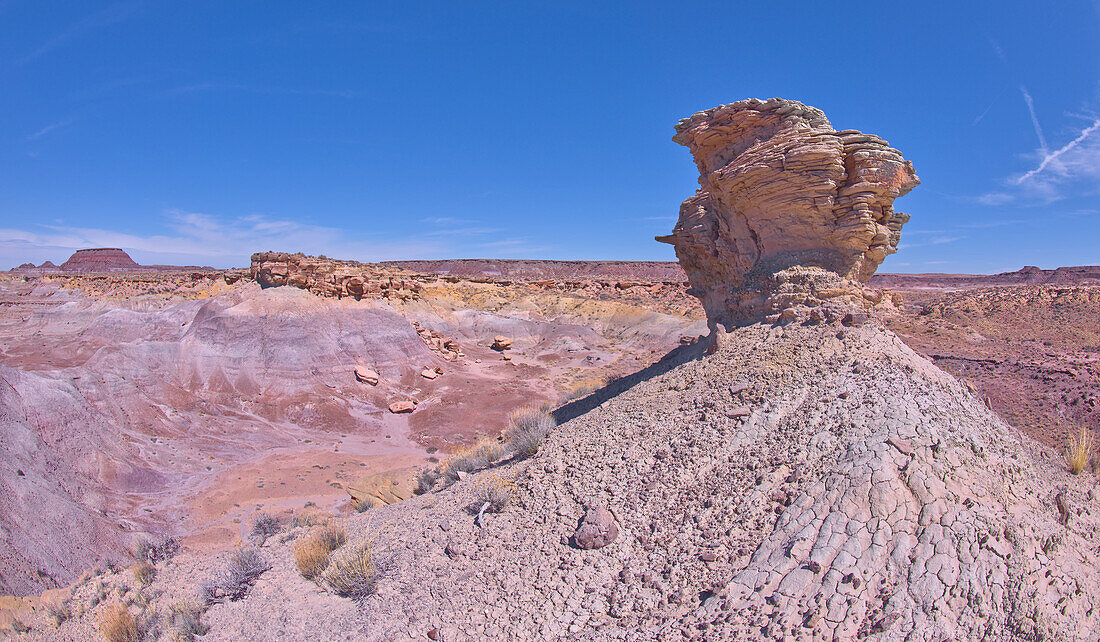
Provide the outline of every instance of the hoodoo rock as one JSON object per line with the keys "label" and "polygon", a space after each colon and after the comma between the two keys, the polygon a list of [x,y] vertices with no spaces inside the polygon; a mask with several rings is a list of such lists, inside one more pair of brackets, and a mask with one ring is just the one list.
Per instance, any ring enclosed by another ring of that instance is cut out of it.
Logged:
{"label": "hoodoo rock", "polygon": [[119,248],[95,248],[77,250],[71,257],[60,266],[61,271],[74,272],[105,272],[141,268],[125,251]]}
{"label": "hoodoo rock", "polygon": [[701,299],[711,324],[739,325],[767,318],[774,321],[811,320],[841,316],[855,308],[869,308],[884,302],[883,295],[862,286],[887,256],[897,250],[901,228],[910,217],[893,209],[892,202],[920,183],[911,164],[879,137],[852,130],[836,131],[821,110],[793,101],[775,98],[767,100],[744,100],[697,113],[678,123],[673,141],[689,148],[700,171],[700,189],[683,203],[673,234],[656,239],[673,245],[692,286],[691,292]]}

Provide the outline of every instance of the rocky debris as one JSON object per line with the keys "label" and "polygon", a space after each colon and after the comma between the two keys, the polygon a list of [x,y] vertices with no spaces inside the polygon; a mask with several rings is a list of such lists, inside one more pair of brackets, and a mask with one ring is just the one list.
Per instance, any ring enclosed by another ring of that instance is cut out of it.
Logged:
{"label": "rocky debris", "polygon": [[503,351],[511,348],[514,340],[504,336],[499,335],[495,336],[491,345],[491,349],[498,351]]}
{"label": "rocky debris", "polygon": [[66,261],[59,268],[65,272],[106,272],[141,268],[126,252],[119,248],[93,248],[78,250]]}
{"label": "rocky debris", "polygon": [[606,508],[591,508],[587,510],[573,536],[573,541],[578,548],[588,550],[601,548],[609,544],[617,538],[619,531],[615,518]]}
{"label": "rocky debris", "polygon": [[438,354],[448,361],[453,361],[466,355],[461,350],[461,345],[455,340],[446,336],[435,330],[424,327],[417,321],[412,321],[412,325],[416,332],[430,349]]}
{"label": "rocky debris", "polygon": [[415,410],[417,405],[415,401],[409,400],[401,400],[390,403],[389,407],[389,411],[394,414],[400,414],[411,413]]}
{"label": "rocky debris", "polygon": [[434,369],[428,368],[424,368],[420,374],[424,379],[433,380],[441,374]]}
{"label": "rocky debris", "polygon": [[831,320],[853,308],[859,309],[883,303],[883,295],[862,285],[898,244],[902,226],[910,217],[894,210],[891,203],[920,183],[911,164],[880,138],[853,130],[835,131],[821,110],[793,101],[775,98],[764,101],[747,99],[700,112],[678,123],[673,141],[689,147],[699,169],[701,188],[683,203],[674,233],[656,239],[673,245],[692,286],[691,293],[699,297],[711,323],[729,326],[757,321]]}
{"label": "rocky debris", "polygon": [[421,287],[411,275],[402,271],[353,261],[340,261],[327,258],[277,252],[260,252],[252,255],[250,274],[264,288],[287,285],[305,289],[316,295],[327,297],[375,298],[399,301],[418,300]]}
{"label": "rocky debris", "polygon": [[376,372],[364,366],[356,366],[354,369],[354,375],[357,381],[371,385],[377,385],[379,382],[379,374]]}

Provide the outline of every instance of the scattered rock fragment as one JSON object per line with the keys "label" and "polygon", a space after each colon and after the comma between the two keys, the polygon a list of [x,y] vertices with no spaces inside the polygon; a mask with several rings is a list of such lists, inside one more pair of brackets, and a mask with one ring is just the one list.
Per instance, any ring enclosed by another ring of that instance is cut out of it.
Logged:
{"label": "scattered rock fragment", "polygon": [[619,530],[613,515],[605,508],[590,508],[583,517],[580,524],[574,534],[573,538],[575,545],[579,548],[587,550],[602,548],[617,538]]}
{"label": "scattered rock fragment", "polygon": [[495,336],[491,347],[493,350],[502,351],[510,349],[513,343],[513,339],[499,335]]}
{"label": "scattered rock fragment", "polygon": [[356,366],[354,370],[354,376],[358,381],[372,385],[377,385],[379,381],[379,374],[364,366]]}
{"label": "scattered rock fragment", "polygon": [[416,402],[409,400],[403,400],[394,402],[389,405],[389,411],[394,414],[399,414],[410,413],[414,411],[416,407]]}

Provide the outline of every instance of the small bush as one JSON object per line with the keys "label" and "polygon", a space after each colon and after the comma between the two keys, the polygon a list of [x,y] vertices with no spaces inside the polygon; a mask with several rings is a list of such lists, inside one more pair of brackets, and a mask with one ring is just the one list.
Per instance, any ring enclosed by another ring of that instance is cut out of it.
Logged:
{"label": "small bush", "polygon": [[426,468],[419,473],[416,479],[416,483],[415,494],[420,495],[428,493],[432,491],[436,483],[441,477],[440,472],[435,468]]}
{"label": "small bush", "polygon": [[586,397],[607,385],[609,380],[599,377],[590,377],[573,383],[567,387],[564,394],[563,401],[567,403],[581,398]]}
{"label": "small bush", "polygon": [[1079,432],[1075,435],[1071,434],[1068,441],[1068,447],[1067,460],[1070,472],[1076,475],[1083,471],[1088,465],[1091,459],[1093,447],[1093,436],[1090,430],[1082,426]]}
{"label": "small bush", "polygon": [[323,575],[324,582],[335,594],[357,600],[361,600],[372,594],[375,590],[380,573],[371,553],[369,542],[361,542],[334,559]]}
{"label": "small bush", "polygon": [[505,437],[508,444],[519,456],[526,457],[535,454],[551,430],[556,426],[556,422],[548,411],[535,408],[522,408],[512,413],[509,422],[509,426],[505,433]]}
{"label": "small bush", "polygon": [[270,537],[276,534],[282,530],[282,521],[277,516],[266,513],[262,513],[255,518],[252,524],[250,533],[252,538],[258,539],[261,545]]}
{"label": "small bush", "polygon": [[367,496],[360,498],[352,497],[350,504],[353,510],[354,510],[358,513],[363,513],[373,508],[374,506],[373,500]]}
{"label": "small bush", "polygon": [[200,591],[206,604],[227,600],[235,601],[243,598],[247,591],[260,576],[270,568],[270,564],[257,550],[250,548],[236,548],[231,557],[228,565],[222,576],[203,582],[200,586]]}
{"label": "small bush", "polygon": [[143,560],[134,564],[131,568],[131,570],[134,576],[143,586],[147,586],[153,581],[156,572],[154,567],[149,561]]}
{"label": "small bush", "polygon": [[58,602],[47,601],[45,606],[48,616],[53,622],[55,626],[59,626],[71,617],[70,603],[69,600],[62,600]]}
{"label": "small bush", "polygon": [[346,533],[342,527],[331,524],[322,526],[298,541],[293,548],[295,559],[300,572],[306,579],[314,580],[324,572],[334,551],[342,546],[346,540]]}
{"label": "small bush", "polygon": [[145,539],[139,540],[134,549],[134,558],[138,561],[147,561],[153,564],[172,558],[179,552],[180,545],[177,539],[173,537],[168,537],[160,542],[155,543]]}
{"label": "small bush", "polygon": [[[309,527],[327,523],[332,521],[332,516],[319,510],[303,510],[303,512],[296,514],[293,519],[292,524],[295,527]],[[309,502],[305,508],[312,508],[316,505]]]}
{"label": "small bush", "polygon": [[476,507],[479,513],[484,506],[486,511],[494,513],[503,511],[511,501],[515,490],[515,482],[503,479],[494,474],[489,474],[487,478],[479,481],[475,494],[477,501]]}
{"label": "small bush", "polygon": [[209,631],[209,627],[203,624],[201,620],[203,609],[202,605],[190,598],[173,602],[169,607],[167,619],[169,627],[172,632],[172,639],[181,642],[190,642],[197,635],[204,635]]}
{"label": "small bush", "polygon": [[127,607],[117,602],[108,606],[101,611],[97,619],[97,626],[102,636],[109,642],[137,642],[140,638],[137,623]]}

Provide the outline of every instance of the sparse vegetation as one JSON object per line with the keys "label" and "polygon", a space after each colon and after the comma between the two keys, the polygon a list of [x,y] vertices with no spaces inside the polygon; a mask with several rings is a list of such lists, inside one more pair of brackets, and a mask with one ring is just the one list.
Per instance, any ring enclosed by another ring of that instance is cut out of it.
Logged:
{"label": "sparse vegetation", "polygon": [[342,546],[346,540],[346,533],[342,526],[330,523],[319,527],[298,541],[293,548],[295,559],[300,572],[306,579],[315,580],[324,572],[334,551]]}
{"label": "sparse vegetation", "polygon": [[1068,442],[1067,460],[1070,472],[1076,475],[1083,471],[1088,465],[1092,457],[1093,445],[1093,436],[1091,431],[1087,428],[1082,426],[1078,433],[1070,435]]}
{"label": "sparse vegetation", "polygon": [[270,563],[256,549],[249,547],[242,547],[235,550],[232,555],[228,565],[221,577],[207,580],[200,584],[199,590],[206,604],[227,600],[235,601],[244,597],[248,590],[261,575],[270,568]]}
{"label": "sparse vegetation", "polygon": [[45,606],[48,616],[53,622],[55,626],[59,626],[71,617],[70,602],[66,599],[56,602],[50,601],[46,601]]}
{"label": "sparse vegetation", "polygon": [[270,537],[276,534],[282,530],[282,521],[278,516],[267,513],[262,513],[255,518],[252,524],[250,533],[251,537],[258,540],[261,545]]}
{"label": "sparse vegetation", "polygon": [[373,508],[374,506],[373,500],[368,496],[364,496],[362,497],[352,497],[350,505],[357,513],[363,513]]}
{"label": "sparse vegetation", "polygon": [[418,496],[432,491],[435,485],[442,475],[436,467],[423,469],[418,475],[416,479],[416,487],[414,491]]}
{"label": "sparse vegetation", "polygon": [[191,642],[198,635],[204,635],[209,631],[209,627],[202,623],[201,618],[204,610],[201,604],[190,597],[173,602],[169,607],[167,619],[172,639],[178,642]]}
{"label": "sparse vegetation", "polygon": [[137,623],[127,607],[120,603],[116,602],[102,609],[97,619],[97,625],[100,633],[107,642],[137,642],[140,638]]}
{"label": "sparse vegetation", "polygon": [[154,567],[148,560],[142,560],[132,565],[131,570],[135,578],[144,586],[149,585],[154,579],[156,572]]}
{"label": "sparse vegetation", "polygon": [[480,513],[483,507],[485,512],[490,512],[494,513],[503,511],[512,500],[515,490],[515,483],[491,473],[486,477],[480,480],[476,488],[477,507]]}
{"label": "sparse vegetation", "polygon": [[158,543],[155,543],[149,540],[143,539],[138,541],[134,549],[134,558],[139,561],[147,561],[153,564],[172,558],[179,552],[180,545],[177,539],[173,537],[169,537]]}
{"label": "sparse vegetation", "polygon": [[592,376],[575,382],[566,387],[562,402],[567,403],[587,396],[607,385],[610,381],[602,377],[596,376]]}
{"label": "sparse vegetation", "polygon": [[364,541],[357,544],[334,559],[323,575],[323,581],[335,594],[357,600],[361,600],[372,594],[375,590],[380,573],[377,565],[372,555],[369,542]]}
{"label": "sparse vegetation", "polygon": [[556,422],[547,410],[540,408],[522,408],[512,413],[509,422],[509,426],[505,433],[505,437],[509,446],[520,456],[526,457],[535,454],[551,430],[556,426]]}
{"label": "sparse vegetation", "polygon": [[332,516],[317,509],[315,504],[308,502],[303,511],[294,515],[292,522],[293,527],[309,527],[327,523],[332,520]]}

